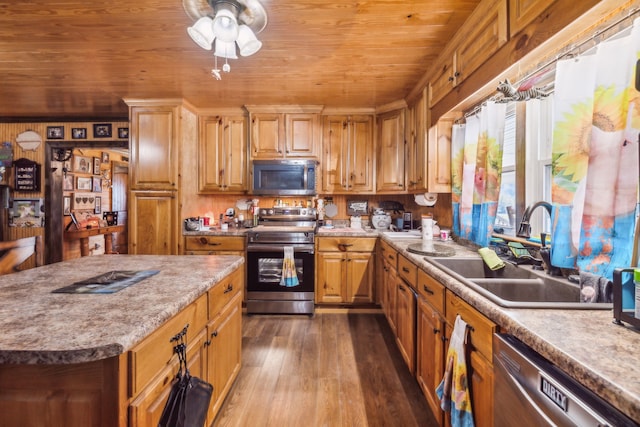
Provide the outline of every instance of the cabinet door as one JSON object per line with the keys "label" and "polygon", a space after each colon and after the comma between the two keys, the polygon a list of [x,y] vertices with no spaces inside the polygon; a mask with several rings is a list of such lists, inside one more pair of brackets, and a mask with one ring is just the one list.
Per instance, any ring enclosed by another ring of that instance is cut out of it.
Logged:
{"label": "cabinet door", "polygon": [[241,193],[247,191],[248,187],[247,177],[248,175],[247,152],[246,147],[247,142],[246,123],[246,118],[243,116],[235,116],[226,118],[223,131],[224,151],[223,153],[225,161],[224,166],[224,173],[225,181],[224,186],[224,191]]}
{"label": "cabinet door", "polygon": [[373,155],[374,151],[373,142],[373,116],[362,115],[358,116],[351,116],[349,119],[349,149],[347,173],[348,173],[348,187],[351,192],[361,193],[373,191]]}
{"label": "cabinet door", "polygon": [[452,133],[453,119],[441,118],[437,123],[429,129],[428,148],[428,183],[427,187],[428,191],[438,193],[444,193],[451,192],[451,137]]}
{"label": "cabinet door", "polygon": [[130,169],[131,179],[131,189],[156,189],[170,190],[177,189],[178,175],[178,165],[177,146],[179,142],[178,137],[179,131],[177,122],[179,114],[176,107],[171,106],[163,107],[141,107],[135,106],[130,109],[131,121],[131,161],[132,165]]}
{"label": "cabinet door", "polygon": [[282,129],[283,124],[281,114],[277,113],[256,113],[251,115],[251,158],[256,159],[273,159],[282,158],[284,154],[281,144],[281,135],[284,136]]}
{"label": "cabinet door", "polygon": [[285,157],[294,157],[317,158],[317,149],[319,145],[319,122],[317,114],[299,113],[301,114],[285,114],[286,125],[285,152]]}
{"label": "cabinet door", "polygon": [[346,190],[347,179],[346,172],[349,148],[348,145],[349,138],[348,129],[348,118],[343,116],[325,116],[323,120],[323,143],[322,166],[322,191],[328,193],[337,193]]}
{"label": "cabinet door", "polygon": [[398,279],[396,269],[387,262],[387,268],[385,280],[385,284],[387,307],[386,314],[389,325],[394,335],[397,335],[397,289]]}
{"label": "cabinet door", "polygon": [[209,348],[208,355],[208,380],[214,387],[207,425],[212,423],[236,377],[240,369],[241,363],[242,317],[242,294],[238,293],[212,321],[207,327]]}
{"label": "cabinet door", "polygon": [[146,191],[131,191],[130,193],[128,239],[129,243],[128,254],[176,255],[179,253],[178,241],[177,210],[177,200],[176,193],[171,191],[158,192]]}
{"label": "cabinet door", "polygon": [[375,268],[374,257],[373,253],[348,253],[347,260],[346,301],[352,303],[372,303],[374,299],[373,288]]}
{"label": "cabinet door", "polygon": [[475,351],[471,351],[469,359],[470,363],[471,389],[471,398],[474,416],[475,426],[480,427],[491,427],[494,425],[493,420],[493,365],[485,359],[482,355]]}
{"label": "cabinet door", "polygon": [[528,24],[543,12],[546,8],[552,4],[554,0],[509,0],[509,29],[510,37],[512,37],[523,29]]}
{"label": "cabinet door", "polygon": [[223,130],[223,117],[218,116],[199,117],[198,165],[198,189],[199,193],[205,193],[222,191],[225,184],[225,152]]}
{"label": "cabinet door", "polygon": [[[176,358],[172,363],[163,370],[151,384],[147,387],[132,401],[129,409],[130,417],[130,425],[142,427],[157,427],[158,423],[170,392],[173,381],[178,371],[178,362]],[[206,366],[206,356],[204,344],[204,339],[206,336],[206,330],[202,330],[195,338],[189,338],[189,347],[187,351],[187,364],[190,374],[206,381],[206,376],[205,372]]]}
{"label": "cabinet door", "polygon": [[346,255],[334,252],[317,252],[316,273],[316,303],[344,303],[346,300],[346,271],[345,267],[346,259]]}
{"label": "cabinet door", "polygon": [[442,425],[443,413],[440,407],[440,402],[435,391],[443,377],[444,371],[444,359],[445,355],[444,348],[444,320],[441,315],[428,304],[424,299],[419,297],[418,299],[417,318],[417,345],[416,378],[435,417],[438,425]]}
{"label": "cabinet door", "polygon": [[427,151],[426,147],[427,139],[426,129],[427,113],[427,89],[424,88],[421,97],[410,107],[410,119],[408,119],[410,123],[408,135],[407,150],[407,189],[410,191],[415,190],[422,191],[426,191],[426,178],[427,174],[426,169],[427,162],[426,155]]}
{"label": "cabinet door", "polygon": [[376,188],[377,192],[395,192],[406,190],[404,179],[405,171],[405,152],[404,123],[405,111],[401,110],[386,114],[378,117],[378,139],[377,162],[377,177]]}
{"label": "cabinet door", "polygon": [[462,30],[456,34],[457,45],[454,62],[455,66],[455,84],[458,85],[468,77],[498,50],[507,40],[507,2],[504,0],[482,1],[465,23]]}
{"label": "cabinet door", "polygon": [[433,107],[435,105],[451,91],[454,86],[455,78],[454,58],[453,53],[448,50],[444,52],[434,68],[435,73],[430,80],[429,85],[430,96],[429,97],[429,107]]}
{"label": "cabinet door", "polygon": [[401,354],[411,373],[415,372],[415,336],[416,314],[416,299],[415,295],[409,286],[400,279],[398,279],[396,301],[396,329],[397,343]]}

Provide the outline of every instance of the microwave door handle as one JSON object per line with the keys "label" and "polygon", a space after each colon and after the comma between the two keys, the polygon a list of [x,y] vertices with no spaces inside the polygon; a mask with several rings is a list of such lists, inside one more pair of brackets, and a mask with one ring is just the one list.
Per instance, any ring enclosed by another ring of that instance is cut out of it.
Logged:
{"label": "microwave door handle", "polygon": [[308,166],[306,165],[304,165],[303,174],[303,183],[304,189],[308,189],[308,184],[307,180],[308,174]]}

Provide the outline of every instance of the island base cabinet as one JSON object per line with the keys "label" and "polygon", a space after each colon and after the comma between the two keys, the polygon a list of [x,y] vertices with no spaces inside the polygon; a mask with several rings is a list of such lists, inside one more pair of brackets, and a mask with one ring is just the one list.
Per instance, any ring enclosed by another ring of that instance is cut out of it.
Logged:
{"label": "island base cabinet", "polygon": [[68,365],[14,365],[6,364],[0,365],[0,427],[37,427],[41,426],[54,427],[75,427],[126,426],[126,408],[119,407],[119,398],[123,398],[125,392],[115,379],[121,369],[119,358],[115,357],[99,361]]}
{"label": "island base cabinet", "polygon": [[417,355],[416,378],[435,417],[438,425],[442,425],[443,419],[443,413],[440,407],[440,402],[436,393],[436,389],[443,377],[444,371],[444,324],[444,320],[441,315],[428,304],[424,298],[420,297],[418,300],[417,335]]}

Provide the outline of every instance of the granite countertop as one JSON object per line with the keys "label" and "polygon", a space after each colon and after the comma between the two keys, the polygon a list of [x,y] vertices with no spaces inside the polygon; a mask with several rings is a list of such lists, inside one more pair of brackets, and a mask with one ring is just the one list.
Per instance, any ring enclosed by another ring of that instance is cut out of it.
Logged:
{"label": "granite countertop", "polygon": [[217,227],[210,227],[210,228],[199,230],[193,231],[189,231],[183,230],[183,236],[246,236],[247,232],[251,230],[251,228],[238,228],[232,227],[225,231],[224,231]]}
{"label": "granite countertop", "polygon": [[[162,324],[244,263],[243,256],[167,256],[145,255],[101,255],[81,258],[48,265],[0,277],[0,339],[0,364],[72,364],[104,359],[124,353],[154,331]],[[83,294],[51,293],[56,289],[108,272],[122,270],[160,270],[157,274],[112,294]]]}
{"label": "granite countertop", "polygon": [[[611,310],[506,309],[495,304],[469,288],[465,284],[450,276],[429,262],[422,256],[407,251],[407,247],[416,240],[409,239],[391,239],[382,234],[385,241],[475,308],[500,326],[500,332],[512,334],[559,367],[576,380],[597,394],[637,422],[640,422],[640,358],[637,353],[640,348],[640,331],[613,323],[613,314]],[[456,250],[456,256],[478,256],[477,252],[452,242],[440,242]]]}

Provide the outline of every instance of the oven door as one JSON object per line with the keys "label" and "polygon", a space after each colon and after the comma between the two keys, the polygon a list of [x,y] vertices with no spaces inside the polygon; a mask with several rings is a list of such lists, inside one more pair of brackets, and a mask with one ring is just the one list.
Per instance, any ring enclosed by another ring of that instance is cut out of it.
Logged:
{"label": "oven door", "polygon": [[297,286],[289,287],[281,286],[282,271],[284,255],[284,245],[257,244],[247,247],[247,300],[314,300],[314,252],[313,245],[294,245],[294,260],[298,282]]}

